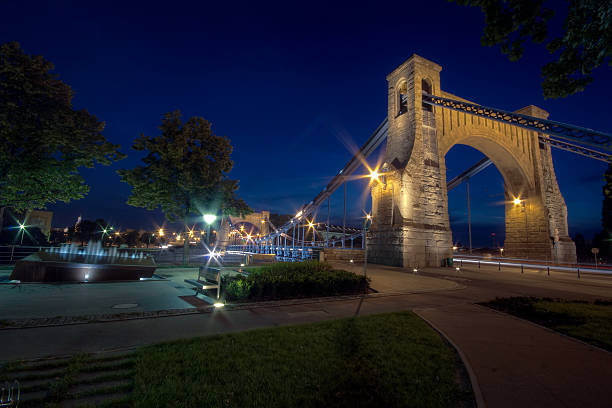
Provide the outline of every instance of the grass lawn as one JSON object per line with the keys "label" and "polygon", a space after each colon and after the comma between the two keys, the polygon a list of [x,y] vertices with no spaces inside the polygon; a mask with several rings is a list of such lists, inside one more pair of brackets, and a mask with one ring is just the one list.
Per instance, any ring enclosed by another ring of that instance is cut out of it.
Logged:
{"label": "grass lawn", "polygon": [[499,298],[483,304],[484,305],[542,325],[610,351],[612,351],[612,301],[597,301],[593,303],[582,301],[570,301],[558,299],[523,297]]}
{"label": "grass lawn", "polygon": [[436,332],[410,311],[330,321],[311,324],[264,329],[171,342],[144,347],[130,353],[103,355],[78,355],[74,357],[28,362],[11,362],[0,366],[0,383],[19,378],[22,392],[21,408],[67,406],[90,407],[217,407],[221,408],[278,407],[475,407],[472,391],[461,362],[452,348],[442,340]]}
{"label": "grass lawn", "polygon": [[137,352],[133,398],[135,407],[300,407],[439,407],[472,406],[472,393],[460,384],[462,366],[455,353],[435,332],[414,314],[405,312],[347,319],[311,324],[260,330],[185,340],[146,347]]}

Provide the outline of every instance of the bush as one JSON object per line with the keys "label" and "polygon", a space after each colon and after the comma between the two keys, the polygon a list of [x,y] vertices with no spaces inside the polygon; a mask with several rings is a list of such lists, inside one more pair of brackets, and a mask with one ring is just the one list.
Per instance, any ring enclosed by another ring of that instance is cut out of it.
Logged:
{"label": "bush", "polygon": [[330,264],[324,262],[309,261],[298,263],[277,263],[252,270],[248,276],[223,276],[222,281],[222,294],[226,301],[264,300],[328,296],[347,294],[363,293],[368,286],[369,280],[362,276],[346,271],[333,269]]}

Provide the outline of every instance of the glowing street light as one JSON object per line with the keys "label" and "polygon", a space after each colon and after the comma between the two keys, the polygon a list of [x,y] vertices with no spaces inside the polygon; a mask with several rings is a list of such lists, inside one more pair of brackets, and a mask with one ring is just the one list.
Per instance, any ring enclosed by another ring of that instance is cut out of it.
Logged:
{"label": "glowing street light", "polygon": [[19,231],[21,234],[21,239],[20,243],[22,246],[23,242],[23,237],[26,231],[26,227],[25,224],[18,223],[19,225]]}
{"label": "glowing street light", "polygon": [[515,197],[513,201],[514,205],[519,205],[523,202],[522,201],[521,199],[517,197],[516,199]]}
{"label": "glowing street light", "polygon": [[371,182],[378,181],[379,181],[379,174],[377,170],[378,169],[373,169],[375,170],[370,170],[370,175],[369,175]]}
{"label": "glowing street light", "polygon": [[209,225],[216,221],[217,216],[214,214],[204,214],[203,217],[204,221]]}
{"label": "glowing street light", "polygon": [[161,237],[165,236],[164,235],[164,230],[160,228],[158,232],[158,235]]}
{"label": "glowing street light", "polygon": [[212,214],[208,213],[210,214],[205,214],[204,213],[203,218],[205,222],[208,226],[208,232],[207,237],[208,243],[210,246],[211,242],[211,224],[214,223],[217,217],[215,214]]}

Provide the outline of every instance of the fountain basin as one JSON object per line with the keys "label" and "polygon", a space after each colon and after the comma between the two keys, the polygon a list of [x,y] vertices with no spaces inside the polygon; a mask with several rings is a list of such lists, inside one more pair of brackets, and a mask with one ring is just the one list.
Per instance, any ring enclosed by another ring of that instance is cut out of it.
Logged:
{"label": "fountain basin", "polygon": [[150,257],[138,257],[134,258],[117,256],[94,255],[82,253],[61,253],[39,252],[18,261],[10,276],[10,280],[18,280],[22,282],[92,282],[115,281],[135,281],[144,278],[151,278],[156,268],[155,261]]}

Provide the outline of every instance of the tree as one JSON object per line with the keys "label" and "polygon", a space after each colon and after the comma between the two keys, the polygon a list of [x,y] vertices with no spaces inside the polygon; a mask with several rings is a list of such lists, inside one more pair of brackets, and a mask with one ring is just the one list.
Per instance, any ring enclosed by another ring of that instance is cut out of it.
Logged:
{"label": "tree", "polygon": [[480,7],[485,17],[485,26],[481,43],[486,46],[500,45],[502,51],[512,62],[522,58],[525,43],[530,40],[535,43],[542,43],[549,40],[546,47],[551,54],[555,54],[556,59],[548,63],[542,68],[544,98],[554,98],[565,97],[583,91],[593,80],[592,72],[596,68],[605,63],[612,67],[612,23],[612,2],[608,0],[569,0],[561,37],[549,39],[548,23],[554,14],[553,10],[544,7],[544,0],[449,0],[464,5]]}
{"label": "tree", "polygon": [[72,106],[73,91],[70,86],[59,80],[57,75],[52,73],[53,65],[41,56],[26,55],[15,41],[0,46],[0,141],[0,206],[8,206],[20,210],[44,208],[46,204],[61,201],[67,202],[83,197],[90,190],[79,173],[81,167],[92,167],[96,164],[106,165],[125,156],[118,151],[119,146],[109,143],[103,135],[104,123],[85,110],[74,110]]}
{"label": "tree", "polygon": [[128,247],[137,247],[139,242],[140,234],[138,231],[134,230],[130,231],[128,231],[125,235],[125,243],[126,243]]}
{"label": "tree", "polygon": [[156,235],[150,232],[143,232],[140,237],[140,242],[145,245],[148,249],[150,244],[151,244],[155,245],[157,241],[156,240]]}
{"label": "tree", "polygon": [[[235,195],[239,181],[228,179],[227,174],[234,165],[230,157],[232,149],[229,139],[214,134],[211,130],[211,123],[200,117],[192,117],[183,124],[179,110],[164,115],[160,128],[161,134],[157,136],[148,136],[142,135],[134,142],[133,149],[147,153],[142,160],[144,164],[129,170],[123,169],[118,171],[122,181],[132,185],[132,192],[127,202],[129,205],[146,208],[150,210],[160,207],[169,221],[183,221],[187,227],[189,216],[194,213],[201,215],[210,212],[217,214],[220,210],[223,215],[243,215],[251,211],[245,202]],[[184,253],[183,262],[187,262],[189,244],[184,242]]]}
{"label": "tree", "polygon": [[99,240],[100,236],[99,231],[100,230],[98,225],[95,221],[87,220],[83,220],[75,226],[75,232],[74,236],[75,240],[77,240],[83,245],[91,240]]}

